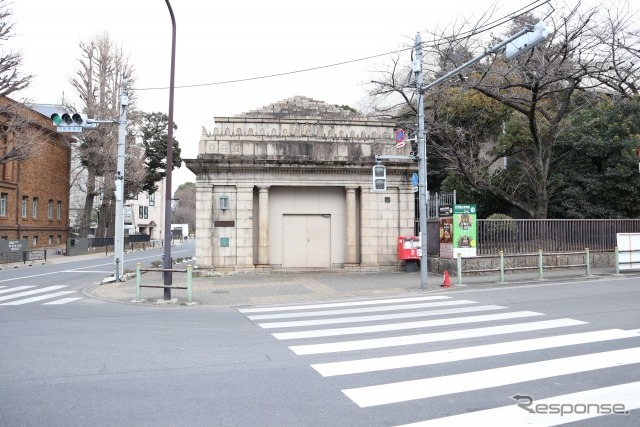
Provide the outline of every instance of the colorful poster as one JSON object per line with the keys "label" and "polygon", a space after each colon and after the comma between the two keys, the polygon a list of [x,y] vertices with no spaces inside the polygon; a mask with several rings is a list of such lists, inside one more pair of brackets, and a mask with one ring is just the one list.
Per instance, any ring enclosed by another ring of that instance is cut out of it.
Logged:
{"label": "colorful poster", "polygon": [[477,238],[477,227],[476,204],[469,205],[454,205],[453,212],[453,231],[452,242],[454,257],[456,257],[459,252],[463,258],[468,257],[473,257],[477,256],[476,242]]}
{"label": "colorful poster", "polygon": [[[440,216],[439,234],[440,248],[440,258],[453,258],[452,244],[453,240],[453,218],[450,214],[446,216]],[[452,208],[451,210],[446,213],[452,212]],[[441,215],[443,212],[441,209]]]}

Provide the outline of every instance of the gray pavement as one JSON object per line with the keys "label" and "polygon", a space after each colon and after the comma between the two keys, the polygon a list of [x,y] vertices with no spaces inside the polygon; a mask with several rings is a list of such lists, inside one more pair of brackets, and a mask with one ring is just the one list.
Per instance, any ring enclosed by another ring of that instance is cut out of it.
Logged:
{"label": "gray pavement", "polygon": [[[544,280],[539,280],[536,272],[506,274],[504,283],[499,283],[499,275],[463,276],[459,284],[457,276],[450,276],[451,287],[443,287],[443,274],[429,272],[428,277],[428,286],[421,289],[419,272],[390,271],[372,272],[349,272],[342,270],[319,272],[291,272],[273,271],[266,273],[224,275],[192,278],[192,301],[197,305],[232,307],[316,302],[352,298],[386,297],[394,295],[445,292],[487,287],[540,284],[558,281],[580,281],[614,277],[614,268],[592,269],[591,275],[587,277],[584,269],[571,269],[551,270],[544,273]],[[141,300],[136,300],[136,277],[123,282],[94,285],[84,289],[88,296],[115,302],[139,304],[163,304],[167,303],[187,305],[187,291],[182,289],[171,289],[171,301],[164,301],[162,288],[140,288]],[[141,275],[140,284],[145,285],[163,285],[163,278],[160,272],[146,272]],[[173,286],[187,286],[186,273],[173,273]]]}

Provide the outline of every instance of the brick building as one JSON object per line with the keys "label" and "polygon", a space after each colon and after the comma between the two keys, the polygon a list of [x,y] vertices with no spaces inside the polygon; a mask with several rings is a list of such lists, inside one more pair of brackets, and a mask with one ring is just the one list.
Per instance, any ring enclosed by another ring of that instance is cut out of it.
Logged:
{"label": "brick building", "polygon": [[376,155],[408,155],[411,147],[395,148],[394,123],[368,119],[354,111],[304,97],[295,97],[233,117],[216,117],[213,132],[203,129],[197,159],[185,159],[188,168],[196,174],[196,256],[199,266],[229,272],[264,270],[327,269],[335,268],[376,270],[397,267],[397,235],[413,235],[415,203],[410,181],[416,163],[386,161],[386,191],[372,190],[372,172]]}
{"label": "brick building", "polygon": [[11,240],[27,240],[30,249],[64,246],[68,237],[69,221],[70,136],[57,133],[49,118],[6,97],[0,97],[0,124],[6,128],[17,119],[28,121],[28,125],[20,128],[19,135],[15,132],[4,135],[5,140],[0,143],[1,150],[10,150],[13,145],[28,139],[34,147],[33,153],[27,160],[12,160],[0,165],[0,239]]}

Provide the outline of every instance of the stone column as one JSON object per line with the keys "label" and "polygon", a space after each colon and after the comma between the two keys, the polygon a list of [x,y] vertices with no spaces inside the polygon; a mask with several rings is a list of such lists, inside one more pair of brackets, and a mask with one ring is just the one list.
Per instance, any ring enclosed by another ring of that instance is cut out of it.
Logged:
{"label": "stone column", "polygon": [[345,187],[346,193],[346,204],[345,221],[346,225],[345,242],[346,247],[345,250],[345,266],[348,267],[357,265],[357,241],[356,218],[356,187]]}
{"label": "stone column", "polygon": [[213,267],[213,244],[212,240],[213,236],[213,184],[196,179],[196,226],[197,230],[196,237],[196,257],[200,266]]}
{"label": "stone column", "polygon": [[258,211],[259,218],[258,243],[258,264],[262,266],[269,266],[269,186],[264,186],[259,188]]}

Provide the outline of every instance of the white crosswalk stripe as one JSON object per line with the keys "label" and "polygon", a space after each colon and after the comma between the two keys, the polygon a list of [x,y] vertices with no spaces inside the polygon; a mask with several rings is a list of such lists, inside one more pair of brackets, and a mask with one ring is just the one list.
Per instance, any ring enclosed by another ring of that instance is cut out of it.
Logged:
{"label": "white crosswalk stripe", "polygon": [[[535,400],[536,408],[565,408],[563,416],[551,411],[533,413],[516,398],[534,399],[530,396],[504,396],[514,400],[513,405],[459,413],[461,408],[454,408],[435,418],[420,402],[463,393],[475,393],[481,400],[487,390],[527,383],[530,391],[553,378],[565,376],[599,375],[609,379],[608,370],[624,367],[635,371],[640,363],[640,330],[607,329],[598,330],[584,321],[568,318],[532,319],[546,314],[530,311],[510,311],[508,307],[495,305],[479,305],[473,301],[450,299],[432,301],[431,297],[412,297],[278,307],[266,307],[239,310],[260,327],[271,332],[274,338],[286,342],[295,354],[306,357],[311,367],[325,378],[340,377],[340,391],[362,409],[415,403],[424,420],[404,425],[410,426],[471,425],[557,425],[614,413],[620,416],[620,408],[627,413],[640,407],[640,381],[605,386],[562,394],[549,397],[548,393]],[[434,365],[447,366],[447,375],[439,375],[437,370],[423,368]],[[401,320],[423,317],[438,317],[433,319],[405,322]],[[445,365],[461,361],[474,361],[469,364]],[[339,327],[317,329],[324,325],[345,325]],[[612,411],[611,404],[618,404],[618,412]],[[506,356],[525,355],[520,359]],[[324,361],[313,360],[325,356]]]}
{"label": "white crosswalk stripe", "polygon": [[[41,288],[37,288],[34,286],[19,286],[11,288],[0,289],[0,306],[16,306],[48,300],[75,293],[77,291],[60,291],[69,285],[54,285]],[[81,299],[82,298],[65,298],[43,303],[43,305],[49,305],[54,304],[58,305],[63,304]]]}

